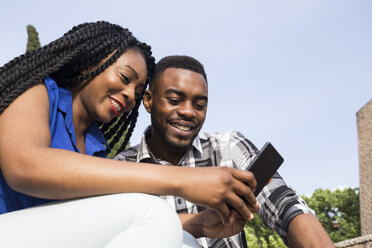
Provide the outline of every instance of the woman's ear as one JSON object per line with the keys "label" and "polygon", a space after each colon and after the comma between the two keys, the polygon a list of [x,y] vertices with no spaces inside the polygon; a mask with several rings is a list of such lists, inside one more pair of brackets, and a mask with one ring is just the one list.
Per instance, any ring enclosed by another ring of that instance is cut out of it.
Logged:
{"label": "woman's ear", "polygon": [[147,112],[151,114],[152,104],[153,93],[149,89],[144,92],[143,101],[144,106]]}

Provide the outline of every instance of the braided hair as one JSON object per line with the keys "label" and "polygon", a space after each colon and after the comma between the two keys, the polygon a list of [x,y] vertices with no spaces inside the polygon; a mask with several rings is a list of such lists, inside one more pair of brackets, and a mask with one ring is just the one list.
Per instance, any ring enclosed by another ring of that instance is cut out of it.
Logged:
{"label": "braided hair", "polygon": [[[128,29],[103,21],[86,23],[74,27],[60,38],[40,48],[33,50],[15,58],[0,68],[0,114],[20,95],[31,87],[37,84],[47,76],[52,77],[60,87],[71,87],[79,84],[85,81],[89,82],[111,65],[126,51],[130,48],[134,48],[142,52],[146,61],[147,69],[147,78],[146,85],[150,81],[155,65],[155,60],[152,56],[151,47],[137,40]],[[108,123],[99,123],[99,127],[108,142],[108,146],[112,148],[117,144],[127,129],[124,141],[117,151],[118,152],[122,151],[126,146],[130,138],[137,121],[138,109],[143,97],[143,91],[141,96],[136,102],[135,106],[132,110],[117,117]],[[84,70],[93,67],[96,69],[84,74],[80,73]]]}

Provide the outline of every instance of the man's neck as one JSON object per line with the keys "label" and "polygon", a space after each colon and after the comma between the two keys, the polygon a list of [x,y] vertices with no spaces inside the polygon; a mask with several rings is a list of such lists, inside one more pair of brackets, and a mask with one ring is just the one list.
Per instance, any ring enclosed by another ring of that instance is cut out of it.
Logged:
{"label": "man's neck", "polygon": [[159,159],[164,160],[174,165],[177,165],[183,156],[186,152],[186,150],[181,151],[173,149],[163,142],[159,141],[160,140],[156,138],[156,134],[154,135],[152,131],[151,136],[147,142],[149,149],[154,156]]}

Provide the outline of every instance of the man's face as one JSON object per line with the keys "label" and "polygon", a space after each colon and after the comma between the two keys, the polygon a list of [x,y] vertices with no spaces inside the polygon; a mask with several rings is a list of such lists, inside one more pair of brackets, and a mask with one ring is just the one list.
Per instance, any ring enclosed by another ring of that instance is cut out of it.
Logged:
{"label": "man's face", "polygon": [[147,111],[151,114],[152,128],[152,140],[155,144],[164,145],[173,150],[184,151],[191,145],[193,140],[197,135],[201,128],[205,120],[207,108],[208,96],[208,89],[207,84],[203,76],[198,73],[184,69],[174,68],[168,68],[160,75],[151,89],[145,93],[144,100],[144,105]]}

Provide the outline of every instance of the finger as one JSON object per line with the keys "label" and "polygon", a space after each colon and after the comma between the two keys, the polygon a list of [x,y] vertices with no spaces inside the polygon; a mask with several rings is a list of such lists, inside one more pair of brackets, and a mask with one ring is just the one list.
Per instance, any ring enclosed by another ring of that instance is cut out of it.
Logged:
{"label": "finger", "polygon": [[245,218],[239,213],[234,209],[231,209],[230,212],[230,222],[237,220],[243,221],[246,222]]}
{"label": "finger", "polygon": [[245,220],[249,220],[253,219],[253,214],[251,210],[250,210],[242,199],[242,198],[235,194],[231,194],[229,197],[228,202],[230,206],[234,208],[237,212],[243,216]]}
{"label": "finger", "polygon": [[226,204],[225,203],[221,203],[218,207],[214,209],[219,215],[223,224],[227,224],[229,221],[230,211]]}
{"label": "finger", "polygon": [[235,180],[233,188],[234,188],[234,192],[238,195],[244,200],[248,207],[248,208],[254,212],[258,212],[259,208],[259,205],[257,200],[253,192],[250,187],[249,187],[245,184],[237,180]]}
{"label": "finger", "polygon": [[270,178],[269,182],[267,184],[271,183],[273,178]]}
{"label": "finger", "polygon": [[234,178],[235,178],[249,186],[252,190],[254,192],[256,188],[257,184],[256,180],[253,173],[249,171],[239,170],[237,169],[233,171],[233,174]]}
{"label": "finger", "polygon": [[238,217],[232,217],[231,215],[230,219],[230,223],[229,224],[233,226],[231,227],[239,228],[241,227],[242,229],[245,225],[246,222],[247,224],[247,220],[245,220],[242,216]]}

